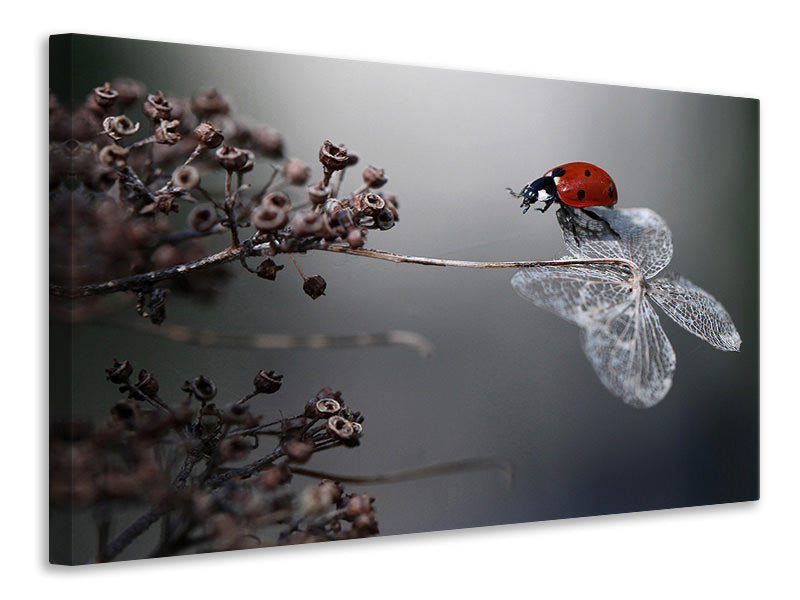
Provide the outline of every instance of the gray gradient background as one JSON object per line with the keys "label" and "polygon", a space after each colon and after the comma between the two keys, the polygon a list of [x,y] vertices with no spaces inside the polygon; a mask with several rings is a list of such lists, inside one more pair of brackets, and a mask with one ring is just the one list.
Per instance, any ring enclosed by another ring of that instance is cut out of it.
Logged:
{"label": "gray gradient background", "polygon": [[[290,262],[274,284],[238,273],[212,306],[172,297],[167,321],[235,332],[328,333],[406,329],[421,332],[435,343],[435,356],[426,360],[403,348],[261,351],[188,347],[157,338],[81,324],[73,329],[73,395],[77,414],[103,415],[116,395],[102,372],[114,356],[155,372],[166,397],[187,378],[203,372],[234,398],[245,393],[255,370],[269,367],[286,375],[281,393],[256,408],[292,412],[325,384],[341,390],[348,404],[366,414],[364,443],[357,449],[322,453],[309,466],[349,474],[371,474],[469,457],[496,456],[511,459],[517,474],[510,490],[496,472],[477,472],[382,486],[349,486],[376,496],[381,533],[395,534],[756,499],[758,495],[758,102],[754,100],[338,60],[76,36],[74,85],[78,96],[106,80],[126,74],[178,98],[213,85],[235,100],[236,114],[273,125],[285,135],[288,154],[314,164],[323,139],[344,143],[362,158],[360,167],[345,180],[345,189],[355,187],[362,164],[383,166],[400,201],[400,223],[392,231],[371,233],[368,246],[403,253],[446,258],[508,260],[559,258],[564,252],[554,214],[522,214],[504,187],[518,188],[557,164],[580,159],[596,163],[612,174],[619,188],[619,207],[642,206],[657,210],[672,228],[675,251],[670,266],[721,300],[744,339],[741,353],[720,353],[658,314],[678,356],[673,389],[656,408],[635,411],[605,391],[582,353],[577,328],[521,300],[510,287],[511,270],[481,271],[402,265],[319,253],[297,258],[305,274],[322,274],[328,282],[327,296],[314,302],[304,296]],[[263,180],[269,171],[264,160],[249,181]],[[119,318],[135,319],[131,308]]]}

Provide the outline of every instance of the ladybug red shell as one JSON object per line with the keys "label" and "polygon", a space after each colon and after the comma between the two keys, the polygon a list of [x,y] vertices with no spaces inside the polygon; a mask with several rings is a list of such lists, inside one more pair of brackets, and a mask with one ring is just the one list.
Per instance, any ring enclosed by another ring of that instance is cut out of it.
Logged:
{"label": "ladybug red shell", "polygon": [[518,195],[509,189],[514,197],[523,198],[521,206],[525,212],[536,202],[540,201],[544,203],[543,207],[536,209],[544,213],[553,202],[578,208],[597,206],[615,206],[618,197],[616,184],[607,172],[593,164],[585,162],[574,162],[561,165],[552,169],[539,178],[526,185]]}
{"label": "ladybug red shell", "polygon": [[565,204],[576,207],[599,206],[614,206],[617,201],[617,189],[615,183],[607,172],[593,164],[582,162],[573,162],[556,167],[544,175],[544,177],[552,177],[555,183],[558,199]]}

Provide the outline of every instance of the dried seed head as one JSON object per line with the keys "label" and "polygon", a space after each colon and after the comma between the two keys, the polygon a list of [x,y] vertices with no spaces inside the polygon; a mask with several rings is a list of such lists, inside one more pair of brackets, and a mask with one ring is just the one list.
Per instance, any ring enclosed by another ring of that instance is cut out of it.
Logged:
{"label": "dried seed head", "polygon": [[240,171],[246,166],[250,157],[248,155],[245,151],[231,146],[223,145],[216,151],[216,156],[219,163],[226,171],[231,172]]}
{"label": "dried seed head", "polygon": [[256,268],[256,274],[260,277],[272,281],[276,280],[277,272],[284,268],[284,266],[276,264],[271,258],[267,258]]}
{"label": "dried seed head", "polygon": [[216,396],[217,390],[215,383],[210,378],[200,375],[190,382],[186,382],[183,389],[186,391],[190,391],[196,398],[202,402],[208,402]]}
{"label": "dried seed head", "polygon": [[387,178],[385,176],[384,170],[373,166],[369,166],[363,171],[362,176],[363,180],[366,185],[371,188],[380,188],[387,182]]}
{"label": "dried seed head", "polygon": [[108,109],[115,103],[118,97],[118,92],[111,87],[110,83],[106,82],[103,86],[96,87],[93,91],[93,99],[96,105],[104,109]]}
{"label": "dried seed head", "polygon": [[288,215],[286,210],[268,202],[264,202],[254,208],[251,214],[251,222],[254,227],[263,232],[273,232],[278,230],[285,226],[288,221]]}
{"label": "dried seed head", "polygon": [[373,193],[363,193],[355,196],[350,202],[351,207],[356,215],[363,215],[369,217],[376,217],[385,207],[385,201],[380,195]]}
{"label": "dried seed head", "polygon": [[180,167],[173,172],[172,179],[173,185],[182,190],[187,191],[195,188],[200,182],[200,173],[196,168],[190,165],[186,165]]}
{"label": "dried seed head", "polygon": [[251,140],[255,149],[262,154],[280,156],[283,145],[283,139],[280,133],[276,130],[264,127],[253,128],[249,133]]}
{"label": "dried seed head", "polygon": [[297,237],[313,237],[319,234],[323,227],[322,215],[316,213],[311,212],[295,215],[291,222],[291,229],[293,234]]}
{"label": "dried seed head", "polygon": [[286,193],[279,191],[275,191],[269,193],[262,198],[261,203],[264,204],[269,204],[281,209],[288,210],[291,206],[291,201],[289,197]]}
{"label": "dried seed head", "polygon": [[375,500],[373,497],[369,497],[367,494],[349,495],[345,505],[345,518],[352,521],[360,516],[372,514],[374,510],[372,506]]}
{"label": "dried seed head", "polygon": [[135,386],[144,394],[150,396],[155,396],[159,390],[159,384],[153,375],[145,370],[141,370],[138,375],[138,379]]}
{"label": "dried seed head", "polygon": [[342,497],[344,492],[342,485],[338,482],[326,478],[319,483],[319,487],[330,499],[331,504],[338,505],[338,504]]}
{"label": "dried seed head", "polygon": [[145,93],[145,87],[140,83],[131,79],[118,79],[113,81],[113,88],[118,92],[117,102],[124,107],[129,107],[141,99]]}
{"label": "dried seed head", "polygon": [[268,371],[260,370],[254,379],[253,384],[254,388],[258,393],[271,394],[277,392],[280,388],[282,383],[283,375],[278,374],[272,370]]}
{"label": "dried seed head", "polygon": [[307,295],[313,299],[316,299],[325,294],[325,290],[327,285],[323,277],[319,275],[315,275],[315,276],[305,279],[303,285],[303,290]]}
{"label": "dried seed head", "polygon": [[329,172],[337,171],[346,168],[350,162],[351,158],[346,149],[343,145],[338,145],[334,144],[327,139],[320,148],[319,159],[325,170]]}
{"label": "dried seed head", "polygon": [[215,89],[209,89],[199,93],[192,98],[190,103],[191,109],[194,113],[205,116],[218,115],[227,115],[230,111],[230,103]]}
{"label": "dried seed head", "polygon": [[326,429],[332,437],[342,440],[349,440],[353,439],[355,435],[355,431],[350,421],[340,416],[336,415],[329,418],[326,424]]}
{"label": "dried seed head", "polygon": [[106,368],[107,378],[111,383],[120,384],[127,382],[133,371],[131,364],[127,360],[120,362],[114,359],[113,366],[107,369]]}
{"label": "dried seed head", "polygon": [[199,145],[205,148],[215,148],[222,144],[224,137],[220,131],[216,129],[209,122],[203,122],[196,126],[193,132],[193,134]]}
{"label": "dried seed head", "polygon": [[314,443],[310,441],[304,441],[296,439],[291,439],[283,445],[284,450],[287,456],[290,460],[301,464],[307,462],[313,453],[314,451]]}
{"label": "dried seed head", "polygon": [[144,102],[143,109],[144,114],[154,122],[161,120],[169,119],[171,115],[172,107],[165,97],[163,96],[162,92],[159,91],[153,94],[149,94]]}
{"label": "dried seed head", "polygon": [[392,228],[395,224],[395,220],[390,210],[385,208],[376,215],[374,219],[375,225],[378,229],[383,230],[387,230]]}
{"label": "dried seed head", "polygon": [[103,147],[98,154],[98,158],[100,163],[108,167],[117,168],[121,168],[125,167],[130,150],[114,144],[110,144]]}
{"label": "dried seed head", "polygon": [[235,461],[244,458],[249,452],[251,448],[250,444],[247,439],[241,436],[233,436],[222,440],[218,446],[218,451],[221,458],[225,461]]}
{"label": "dried seed head", "polygon": [[356,249],[364,246],[365,240],[364,235],[360,229],[352,229],[347,233],[346,240],[347,244],[352,248]]}
{"label": "dried seed head", "polygon": [[339,413],[342,409],[342,405],[335,398],[321,398],[323,399],[313,398],[306,404],[304,414],[310,418],[328,418]]}
{"label": "dried seed head", "polygon": [[331,191],[330,187],[326,186],[321,182],[307,188],[308,189],[309,199],[312,205],[321,205],[327,202],[330,196]]}
{"label": "dried seed head", "polygon": [[116,141],[129,136],[133,135],[138,132],[140,125],[137,121],[134,123],[131,119],[124,115],[118,116],[108,116],[103,121],[103,127],[104,133]]}
{"label": "dried seed head", "polygon": [[297,159],[291,158],[293,159],[288,160],[283,169],[286,180],[293,185],[304,185],[310,176],[311,170],[310,166]]}
{"label": "dried seed head", "polygon": [[268,490],[273,490],[291,480],[292,474],[286,466],[271,465],[264,470],[259,477],[259,481],[264,488]]}
{"label": "dried seed head", "polygon": [[243,152],[247,155],[248,159],[247,161],[240,171],[242,173],[249,172],[253,169],[255,162],[255,154],[251,150],[243,149]]}
{"label": "dried seed head", "polygon": [[163,119],[158,124],[154,132],[154,136],[157,143],[169,145],[174,145],[183,138],[177,130],[180,124],[180,120],[171,120]]}

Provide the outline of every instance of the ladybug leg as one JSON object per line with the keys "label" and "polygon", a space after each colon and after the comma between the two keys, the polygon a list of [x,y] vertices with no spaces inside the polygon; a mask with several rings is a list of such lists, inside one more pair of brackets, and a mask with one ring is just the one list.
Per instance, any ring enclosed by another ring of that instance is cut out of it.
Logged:
{"label": "ladybug leg", "polygon": [[574,217],[572,211],[568,209],[563,205],[557,210],[557,219],[562,230],[565,234],[569,233],[575,241],[575,242],[580,247],[580,237],[578,234]]}
{"label": "ladybug leg", "polygon": [[549,207],[553,204],[554,200],[555,199],[551,198],[550,199],[543,201],[545,206],[541,207],[537,207],[536,210],[537,210],[542,213],[543,213],[550,208]]}
{"label": "ladybug leg", "polygon": [[578,208],[589,220],[582,226],[586,229],[592,232],[595,236],[600,237],[612,236],[617,240],[621,239],[619,235],[606,220],[593,211],[585,208]]}

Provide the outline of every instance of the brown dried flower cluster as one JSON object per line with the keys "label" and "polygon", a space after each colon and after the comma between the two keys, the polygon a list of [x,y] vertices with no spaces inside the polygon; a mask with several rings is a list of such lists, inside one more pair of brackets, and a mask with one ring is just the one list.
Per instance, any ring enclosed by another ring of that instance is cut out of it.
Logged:
{"label": "brown dried flower cluster", "polygon": [[326,478],[298,491],[291,485],[295,468],[308,462],[316,452],[341,446],[356,447],[363,432],[363,417],[345,404],[340,393],[324,387],[296,415],[268,421],[253,411],[257,396],[276,393],[282,386],[282,376],[272,371],[260,371],[254,378],[252,390],[239,399],[225,399],[210,378],[200,375],[183,383],[184,399],[171,403],[163,399],[155,375],[142,369],[137,374],[129,361],[115,361],[106,371],[107,378],[123,396],[111,407],[109,420],[99,425],[75,420],[53,425],[50,437],[50,495],[52,507],[76,510],[92,508],[109,518],[115,508],[150,507],[128,526],[112,531],[109,522],[100,525],[96,561],[113,561],[150,526],[160,521],[163,533],[149,555],[158,556],[366,537],[378,534],[372,497],[345,494],[341,484]]}
{"label": "brown dried flower cluster", "polygon": [[[349,248],[362,248],[369,230],[388,230],[398,221],[397,200],[391,192],[377,191],[387,182],[384,170],[370,165],[363,171],[361,184],[350,193],[340,193],[345,171],[359,161],[346,147],[325,140],[318,152],[321,180],[311,184],[313,167],[295,158],[283,159],[285,147],[282,135],[271,127],[235,118],[231,101],[215,89],[199,92],[187,101],[172,98],[159,91],[149,93],[137,82],[121,79],[96,87],[83,105],[71,112],[50,96],[50,252],[52,305],[56,313],[74,318],[92,314],[92,298],[117,291],[134,292],[139,313],[157,323],[164,321],[167,290],[211,294],[223,279],[222,265],[235,262],[264,279],[274,280],[283,266],[272,260],[280,254],[302,253],[339,244]],[[320,274],[309,278],[301,273],[304,291],[313,299],[322,296],[327,284]],[[266,181],[248,181],[255,166],[266,158],[272,170]],[[184,228],[168,217],[184,207],[189,208]],[[212,238],[229,237],[227,245],[210,250]],[[246,259],[253,256],[267,257],[258,267],[248,266]]]}

